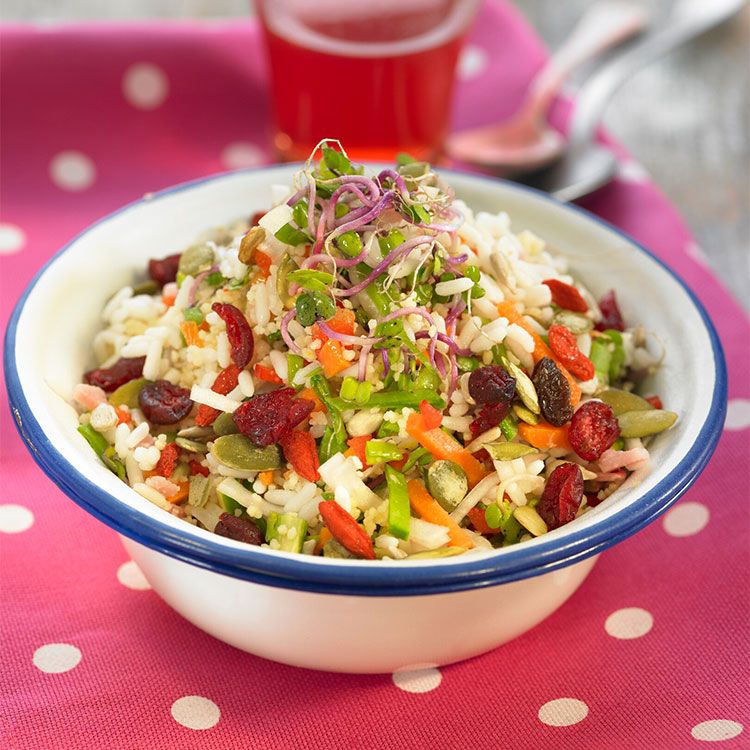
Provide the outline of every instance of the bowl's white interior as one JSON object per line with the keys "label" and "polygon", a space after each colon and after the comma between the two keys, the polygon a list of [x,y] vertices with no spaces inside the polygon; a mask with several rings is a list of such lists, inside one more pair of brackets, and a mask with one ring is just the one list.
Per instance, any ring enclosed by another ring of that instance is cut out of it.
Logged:
{"label": "bowl's white interior", "polygon": [[[270,206],[270,184],[288,183],[294,171],[292,166],[226,175],[137,204],[95,226],[76,240],[46,270],[30,294],[19,319],[16,343],[16,363],[26,397],[45,434],[61,454],[89,479],[127,505],[187,535],[208,535],[159,509],[126,486],[101,465],[76,429],[75,410],[60,396],[68,396],[84,370],[92,366],[91,340],[100,327],[100,313],[107,299],[122,286],[142,277],[148,259],[181,251],[204,231]],[[615,287],[626,320],[641,323],[656,333],[666,346],[665,363],[649,385],[680,418],[675,427],[652,443],[652,471],[637,488],[622,488],[601,505],[573,523],[546,536],[563,537],[569,529],[596,524],[629,506],[664,477],[689,450],[708,415],[716,372],[710,340],[700,315],[683,288],[656,262],[609,228],[579,213],[508,184],[456,174],[448,176],[459,197],[478,210],[509,212],[514,230],[531,229],[569,258],[574,271],[596,295]],[[352,562],[304,557],[311,565],[346,564]],[[212,539],[231,546],[242,545],[211,534]],[[461,557],[439,562],[460,564]],[[491,554],[507,554],[509,548]]]}

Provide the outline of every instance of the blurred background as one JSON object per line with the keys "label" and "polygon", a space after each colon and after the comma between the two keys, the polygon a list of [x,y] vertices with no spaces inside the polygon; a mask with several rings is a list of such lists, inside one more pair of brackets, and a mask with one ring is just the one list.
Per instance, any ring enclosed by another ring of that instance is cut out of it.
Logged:
{"label": "blurred background", "polygon": [[[750,68],[750,10],[746,7],[740,16],[640,71],[620,90],[608,108],[603,122],[611,134],[626,147],[682,212],[712,266],[745,307],[750,307]],[[177,19],[210,19],[247,18],[252,11],[248,0],[135,0],[102,2],[98,0],[1,0],[0,20],[7,22],[57,23],[96,20]],[[549,48],[557,49],[592,0],[519,0],[516,4]],[[641,0],[656,23],[666,15],[672,4],[670,0]]]}

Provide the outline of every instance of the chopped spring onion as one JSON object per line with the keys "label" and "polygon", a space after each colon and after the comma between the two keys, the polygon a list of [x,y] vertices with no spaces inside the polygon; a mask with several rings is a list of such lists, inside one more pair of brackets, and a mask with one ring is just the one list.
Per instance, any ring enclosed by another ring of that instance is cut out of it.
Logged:
{"label": "chopped spring onion", "polygon": [[275,237],[282,243],[295,246],[297,245],[308,244],[312,242],[312,238],[307,234],[294,226],[290,223],[287,223],[275,232]]}
{"label": "chopped spring onion", "polygon": [[407,540],[409,536],[410,526],[410,507],[406,480],[405,475],[386,464],[385,472],[388,490],[388,533],[400,539]]}
{"label": "chopped spring onion", "polygon": [[369,440],[365,445],[365,455],[368,464],[373,465],[380,463],[386,463],[392,461],[400,461],[403,456],[401,451],[395,446],[383,440]]}
{"label": "chopped spring onion", "polygon": [[314,291],[325,292],[330,288],[333,283],[333,275],[327,272],[307,269],[300,269],[292,272],[288,275],[289,280],[307,289]]}

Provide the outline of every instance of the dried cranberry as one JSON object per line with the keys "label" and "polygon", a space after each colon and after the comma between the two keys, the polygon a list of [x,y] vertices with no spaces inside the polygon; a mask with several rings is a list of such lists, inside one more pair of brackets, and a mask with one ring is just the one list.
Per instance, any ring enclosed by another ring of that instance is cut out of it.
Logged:
{"label": "dried cranberry", "polygon": [[139,405],[145,416],[149,421],[155,424],[174,424],[185,418],[191,411],[193,404],[188,390],[165,380],[159,380],[152,383],[147,384],[139,391]]}
{"label": "dried cranberry", "polygon": [[563,463],[554,469],[546,483],[541,499],[537,507],[538,512],[550,529],[558,528],[574,519],[583,498],[584,486],[583,477],[579,466],[573,463]]}
{"label": "dried cranberry", "polygon": [[150,278],[162,287],[166,284],[175,281],[177,275],[181,254],[174,254],[161,259],[150,259],[148,266],[148,271]]}
{"label": "dried cranberry", "polygon": [[586,492],[586,502],[589,507],[595,507],[600,504],[603,500],[599,498],[598,492]]}
{"label": "dried cranberry", "polygon": [[263,535],[258,526],[248,519],[237,517],[228,513],[222,513],[219,521],[214,528],[214,532],[219,535],[238,541],[257,546],[263,543]]}
{"label": "dried cranberry", "polygon": [[231,358],[238,368],[244,369],[252,358],[254,351],[254,341],[252,331],[247,320],[242,312],[235,305],[217,302],[212,305],[212,310],[218,314],[226,324],[227,334],[231,348]]}
{"label": "dried cranberry", "polygon": [[92,370],[85,373],[83,377],[84,383],[102,388],[106,392],[112,392],[122,385],[134,379],[141,377],[145,360],[145,356],[135,358],[121,358],[115,364],[108,368],[101,368]]}
{"label": "dried cranberry", "polygon": [[619,308],[614,290],[610,290],[599,299],[599,306],[602,316],[602,320],[596,324],[596,329],[600,331],[611,329],[621,331],[625,331],[625,325]]}
{"label": "dried cranberry", "polygon": [[468,389],[471,396],[478,404],[501,403],[510,404],[515,396],[516,388],[515,379],[501,367],[497,365],[482,366],[471,373],[468,380]]}
{"label": "dried cranberry", "polygon": [[578,455],[585,460],[590,461],[598,460],[605,451],[611,447],[620,434],[618,422],[611,408],[608,404],[598,401],[588,401],[579,407],[573,416],[568,433],[568,437],[570,444]]}
{"label": "dried cranberry", "polygon": [[542,282],[550,288],[553,303],[562,308],[576,312],[586,312],[588,309],[588,305],[578,290],[573,286],[565,283],[557,279],[547,279]]}
{"label": "dried cranberry", "polygon": [[474,420],[469,425],[471,433],[475,437],[482,434],[488,430],[498,426],[508,413],[510,408],[509,403],[495,403],[484,405]]}
{"label": "dried cranberry", "polygon": [[562,364],[577,378],[583,381],[587,381],[594,377],[595,368],[592,362],[579,349],[576,339],[568,329],[561,325],[554,324],[549,328],[548,337],[550,347]]}
{"label": "dried cranberry", "polygon": [[573,415],[573,409],[570,398],[570,385],[554,361],[550,358],[544,356],[536,365],[533,372],[532,380],[536,390],[542,415],[552,425],[561,426],[569,421]]}
{"label": "dried cranberry", "polygon": [[283,388],[263,394],[256,395],[241,405],[234,413],[234,420],[240,432],[244,434],[257,446],[262,447],[277,443],[284,434],[295,427],[308,417],[315,407],[312,401],[295,397],[296,391],[291,388]]}

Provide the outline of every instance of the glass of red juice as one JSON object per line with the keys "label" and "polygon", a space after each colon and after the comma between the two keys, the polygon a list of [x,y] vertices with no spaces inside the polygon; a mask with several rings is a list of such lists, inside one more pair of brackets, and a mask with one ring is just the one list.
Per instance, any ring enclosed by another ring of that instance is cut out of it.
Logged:
{"label": "glass of red juice", "polygon": [[421,160],[435,159],[447,133],[456,63],[464,39],[481,0],[255,0],[269,59],[272,110],[275,123],[274,146],[281,160],[304,160],[322,138],[339,139],[351,157],[360,160],[391,160],[399,152],[406,152]]}

